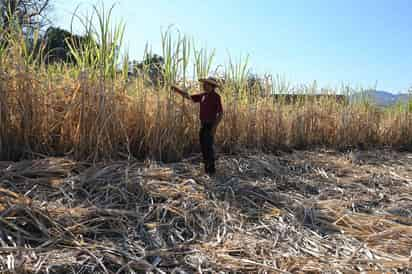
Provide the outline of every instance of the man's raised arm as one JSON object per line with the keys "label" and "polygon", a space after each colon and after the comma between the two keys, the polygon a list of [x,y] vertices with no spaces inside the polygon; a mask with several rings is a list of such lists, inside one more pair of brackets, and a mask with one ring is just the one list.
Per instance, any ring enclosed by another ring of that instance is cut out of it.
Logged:
{"label": "man's raised arm", "polygon": [[171,87],[173,91],[177,92],[179,94],[183,97],[187,99],[193,100],[192,99],[191,97],[186,90],[185,92],[184,90],[180,88],[175,85],[172,85]]}

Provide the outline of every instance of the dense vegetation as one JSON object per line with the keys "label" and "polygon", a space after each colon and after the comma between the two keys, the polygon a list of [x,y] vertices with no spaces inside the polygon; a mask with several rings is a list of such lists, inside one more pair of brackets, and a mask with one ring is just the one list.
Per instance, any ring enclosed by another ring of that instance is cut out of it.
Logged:
{"label": "dense vegetation", "polygon": [[[170,84],[179,83],[194,92],[198,90],[196,78],[214,74],[223,78],[221,91],[225,107],[224,121],[217,134],[217,145],[224,151],[231,152],[246,148],[270,151],[278,149],[302,148],[310,146],[326,146],[338,148],[385,146],[408,149],[412,143],[412,122],[410,109],[401,105],[383,110],[365,100],[357,103],[343,104],[332,97],[321,97],[313,101],[307,96],[295,101],[291,104],[272,95],[282,93],[298,93],[313,94],[320,91],[316,84],[293,87],[280,77],[259,77],[249,73],[247,58],[240,58],[236,63],[230,58],[225,66],[214,66],[214,51],[199,47],[188,37],[169,29],[162,33],[162,56],[153,54],[147,50],[143,62],[131,61],[120,53],[125,25],[111,23],[111,10],[101,10],[94,8],[97,24],[89,18],[81,18],[86,30],[81,36],[56,28],[50,28],[43,34],[38,31],[27,33],[19,22],[2,24],[0,54],[0,159],[15,159],[40,155],[68,155],[81,159],[94,159],[124,156],[143,158],[148,157],[165,160],[177,160],[186,154],[197,150],[197,108],[176,96],[169,89]],[[324,94],[347,94],[357,91],[344,85],[340,90],[321,89]]]}

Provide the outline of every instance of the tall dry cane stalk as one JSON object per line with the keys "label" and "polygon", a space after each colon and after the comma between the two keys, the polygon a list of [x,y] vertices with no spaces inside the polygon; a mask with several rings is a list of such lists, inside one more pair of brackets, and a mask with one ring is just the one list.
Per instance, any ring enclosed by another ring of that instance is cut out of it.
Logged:
{"label": "tall dry cane stalk", "polygon": [[[77,41],[67,41],[76,60],[76,65],[41,66],[41,51],[31,52],[18,32],[9,36],[9,42],[0,45],[0,159],[14,159],[42,154],[73,156],[80,159],[95,160],[122,156],[143,158],[147,157],[165,160],[177,160],[188,153],[198,151],[198,106],[186,103],[171,93],[168,84],[178,82],[187,87],[194,87],[199,76],[204,77],[213,72],[214,51],[197,48],[187,36],[171,31],[162,34],[162,43],[165,62],[163,73],[164,85],[149,85],[143,76],[132,80],[125,85],[124,72],[127,66],[121,64],[116,44],[121,44],[123,25],[110,27],[110,12],[98,15],[98,24],[94,27],[91,19],[82,19],[85,26],[85,33],[89,40],[82,44]],[[362,146],[367,147],[379,146],[412,147],[412,107],[408,106],[399,106],[383,109],[372,104],[368,98],[346,104],[339,104],[334,98],[315,100],[311,96],[320,89],[315,85],[292,87],[283,77],[264,77],[261,86],[250,86],[248,80],[248,58],[242,58],[235,63],[230,57],[229,64],[222,70],[225,81],[220,93],[224,103],[225,116],[217,136],[217,145],[229,152],[241,149],[262,149],[268,151],[286,148],[310,148],[317,145],[338,148]],[[293,103],[275,96],[286,93],[306,94]],[[354,90],[346,86],[339,90],[326,90],[325,95]],[[123,67],[123,72],[116,71]],[[188,72],[193,67],[193,74]]]}
{"label": "tall dry cane stalk", "polygon": [[11,127],[12,126],[9,117],[10,110],[9,109],[9,102],[8,98],[5,84],[7,80],[6,79],[7,75],[2,71],[0,71],[0,159],[8,159],[13,158],[11,154],[11,149],[12,145],[9,139]]}

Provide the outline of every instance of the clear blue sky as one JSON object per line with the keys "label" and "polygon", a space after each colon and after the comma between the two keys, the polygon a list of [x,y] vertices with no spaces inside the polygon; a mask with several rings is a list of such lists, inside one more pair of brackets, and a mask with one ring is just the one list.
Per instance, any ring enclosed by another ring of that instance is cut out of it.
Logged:
{"label": "clear blue sky", "polygon": [[[191,36],[201,44],[217,50],[217,63],[225,63],[228,50],[234,58],[242,54],[250,54],[250,64],[257,73],[268,72],[283,75],[293,83],[307,83],[317,79],[320,86],[336,87],[343,82],[354,86],[371,87],[377,82],[377,88],[394,92],[406,91],[412,84],[412,2],[408,0],[278,0],[220,0],[197,1],[193,0],[117,0],[114,15],[115,20],[123,20],[126,24],[125,43],[131,56],[136,59],[141,59],[145,43],[149,42],[155,52],[161,53],[160,46],[160,30],[172,24],[176,25],[181,31]],[[54,15],[57,25],[64,28],[69,28],[72,10],[81,2],[81,11],[91,10],[91,5],[99,2],[88,0],[54,0]],[[110,6],[115,1],[103,0],[105,6]]]}

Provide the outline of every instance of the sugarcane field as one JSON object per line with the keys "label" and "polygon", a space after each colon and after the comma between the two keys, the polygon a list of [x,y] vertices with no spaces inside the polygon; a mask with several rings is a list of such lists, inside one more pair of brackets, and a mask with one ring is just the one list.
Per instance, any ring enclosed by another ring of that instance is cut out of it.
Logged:
{"label": "sugarcane field", "polygon": [[[412,71],[410,16],[411,9],[406,1],[334,1],[249,2],[211,1],[194,4],[187,1],[118,1],[0,0],[0,274],[65,273],[174,273],[412,273],[412,80],[407,71]],[[286,71],[282,75],[265,71]]]}

